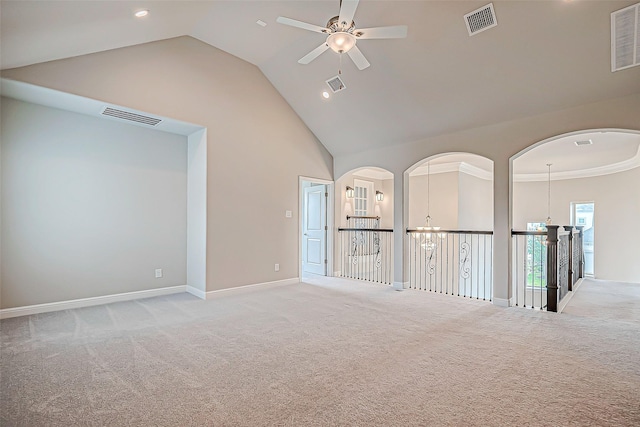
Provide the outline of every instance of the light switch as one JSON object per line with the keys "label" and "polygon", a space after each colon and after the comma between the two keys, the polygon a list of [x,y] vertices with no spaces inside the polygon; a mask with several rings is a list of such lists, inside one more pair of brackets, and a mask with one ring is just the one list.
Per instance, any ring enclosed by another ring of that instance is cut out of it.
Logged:
{"label": "light switch", "polygon": [[292,216],[292,211],[288,210],[286,210],[285,213],[285,217],[287,218],[291,218]]}

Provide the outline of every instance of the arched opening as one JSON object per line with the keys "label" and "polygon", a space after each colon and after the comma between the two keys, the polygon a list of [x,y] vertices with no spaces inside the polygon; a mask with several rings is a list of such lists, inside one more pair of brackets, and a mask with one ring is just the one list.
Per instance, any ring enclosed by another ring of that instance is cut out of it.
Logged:
{"label": "arched opening", "polygon": [[336,276],[387,284],[393,284],[393,227],[394,215],[393,206],[394,174],[379,167],[364,167],[349,171],[336,181],[335,212],[337,231],[334,250],[335,255],[334,270]]}
{"label": "arched opening", "polygon": [[493,239],[493,161],[478,155],[467,153],[446,153],[425,159],[415,164],[406,172],[408,183],[408,219],[407,242],[405,246],[406,260],[410,288],[491,301],[493,288],[492,261]]}
{"label": "arched opening", "polygon": [[[640,267],[637,262],[636,248],[640,233],[636,223],[640,215],[640,193],[637,188],[640,178],[640,132],[616,129],[597,129],[564,134],[540,141],[511,158],[512,179],[511,218],[512,227],[515,231],[512,240],[513,271],[512,278],[514,305],[536,308],[561,310],[585,276],[611,281],[640,283]],[[558,263],[550,263],[550,254]]]}

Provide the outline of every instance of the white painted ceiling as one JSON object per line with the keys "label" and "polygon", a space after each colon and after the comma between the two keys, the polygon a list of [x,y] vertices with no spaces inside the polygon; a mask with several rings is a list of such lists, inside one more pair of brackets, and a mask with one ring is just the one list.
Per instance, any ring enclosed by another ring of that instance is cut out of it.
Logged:
{"label": "white painted ceiling", "polygon": [[[339,0],[317,1],[14,1],[1,0],[0,45],[0,66],[5,69],[184,35],[189,35],[257,65],[307,125],[334,156],[377,147],[400,144],[442,134],[640,92],[640,66],[614,73],[610,71],[610,13],[638,1],[493,1],[499,26],[472,37],[468,36],[462,15],[488,3],[473,1],[385,1],[361,0],[354,19],[358,28],[408,24],[408,38],[393,40],[359,40],[358,45],[372,66],[360,72],[347,57],[343,60],[342,73],[347,89],[326,100],[319,95],[328,88],[324,81],[338,73],[338,55],[329,50],[308,65],[300,65],[296,61],[324,41],[323,35],[277,24],[275,20],[280,15],[323,26],[339,9]],[[133,11],[149,8],[150,14],[142,19],[133,18]],[[259,18],[268,24],[263,28],[255,23]]]}

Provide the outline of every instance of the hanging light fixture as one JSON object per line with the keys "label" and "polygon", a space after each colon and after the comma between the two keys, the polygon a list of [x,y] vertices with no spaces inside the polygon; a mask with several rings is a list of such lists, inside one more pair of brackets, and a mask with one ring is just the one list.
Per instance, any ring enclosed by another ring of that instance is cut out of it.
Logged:
{"label": "hanging light fixture", "polygon": [[550,216],[551,196],[551,187],[550,172],[552,164],[548,163],[547,165],[548,169],[548,215],[545,222],[547,226],[551,224],[552,220]]}
{"label": "hanging light fixture", "polygon": [[440,232],[441,227],[431,225],[430,206],[430,164],[428,161],[427,166],[427,213],[425,226],[421,227],[415,227],[419,230],[423,240],[422,246],[428,251],[436,250],[438,238],[442,239],[445,237],[445,233]]}

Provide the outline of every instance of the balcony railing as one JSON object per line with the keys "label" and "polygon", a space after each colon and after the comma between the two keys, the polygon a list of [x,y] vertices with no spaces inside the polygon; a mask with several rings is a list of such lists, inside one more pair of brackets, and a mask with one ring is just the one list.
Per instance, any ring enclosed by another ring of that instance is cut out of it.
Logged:
{"label": "balcony railing", "polygon": [[393,236],[393,229],[379,229],[379,217],[353,216],[347,216],[348,227],[338,229],[340,249],[340,276],[355,279],[378,283],[392,284]]}
{"label": "balcony railing", "polygon": [[492,301],[492,267],[493,231],[442,230],[428,231],[417,229],[408,229],[409,281],[409,288]]}
{"label": "balcony railing", "polygon": [[512,231],[513,247],[513,295],[516,306],[557,311],[562,301],[574,288],[578,280],[583,277],[583,268],[584,258],[582,248],[582,227],[548,225],[547,230],[537,231]]}

